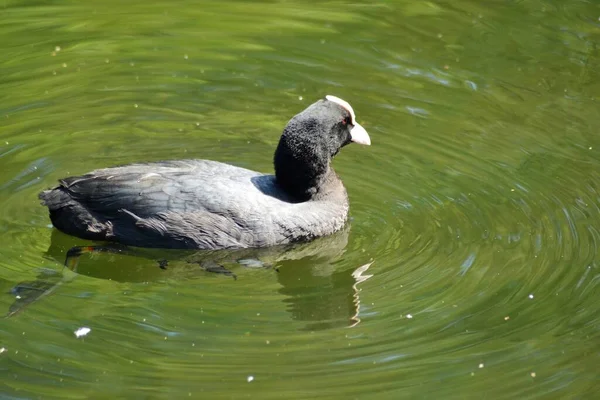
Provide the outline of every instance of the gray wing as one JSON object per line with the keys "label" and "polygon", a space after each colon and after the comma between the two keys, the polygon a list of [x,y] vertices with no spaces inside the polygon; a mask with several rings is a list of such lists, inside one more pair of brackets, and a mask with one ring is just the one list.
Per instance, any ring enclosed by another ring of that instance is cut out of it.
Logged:
{"label": "gray wing", "polygon": [[[151,217],[163,212],[188,213],[203,211],[218,213],[247,213],[261,207],[275,207],[289,201],[283,193],[278,193],[271,176],[222,163],[204,160],[176,161],[131,165],[97,170],[80,177],[68,178],[61,181],[61,185],[73,199],[84,205],[90,210],[110,218],[118,215],[123,209],[140,217]],[[265,198],[264,193],[269,190],[271,194]]]}
{"label": "gray wing", "polygon": [[346,219],[347,208],[342,212],[325,204],[320,207],[310,209],[306,203],[299,203],[286,205],[278,210],[272,209],[261,212],[259,208],[253,207],[250,212],[239,214],[235,212],[224,214],[205,211],[195,211],[190,213],[162,212],[148,218],[141,218],[128,213],[135,221],[136,228],[145,233],[150,238],[154,237],[158,241],[170,238],[187,248],[205,248],[209,249],[220,248],[264,247],[306,240],[330,234],[342,228]]}

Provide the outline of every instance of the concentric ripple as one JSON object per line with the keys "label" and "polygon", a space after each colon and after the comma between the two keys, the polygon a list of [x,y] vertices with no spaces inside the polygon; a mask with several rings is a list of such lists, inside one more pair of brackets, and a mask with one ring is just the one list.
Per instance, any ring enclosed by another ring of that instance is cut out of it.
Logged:
{"label": "concentric ripple", "polygon": [[[481,398],[596,398],[600,320],[598,245],[600,236],[599,77],[597,9],[586,3],[527,2],[484,5],[462,0],[451,5],[434,2],[365,3],[340,7],[340,3],[229,3],[226,11],[220,3],[155,3],[143,7],[105,2],[25,7],[9,1],[0,36],[6,38],[0,90],[0,290],[0,304],[10,316],[0,324],[0,367],[5,377],[1,395],[18,398],[110,397],[141,398]],[[272,153],[282,128],[292,115],[327,93],[349,100],[372,139],[372,147],[347,146],[332,163],[346,185],[351,202],[351,219],[347,231],[295,248],[232,252],[108,251],[80,256],[76,273],[62,267],[70,247],[91,244],[53,231],[36,194],[63,176],[127,162],[193,157],[219,160],[262,171],[272,171]]]}

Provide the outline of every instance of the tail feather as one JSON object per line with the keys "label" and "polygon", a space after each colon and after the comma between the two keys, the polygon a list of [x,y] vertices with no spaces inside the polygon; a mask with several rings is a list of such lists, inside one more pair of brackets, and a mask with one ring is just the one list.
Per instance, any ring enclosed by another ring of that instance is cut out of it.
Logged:
{"label": "tail feather", "polygon": [[63,186],[59,186],[52,189],[42,191],[38,196],[44,206],[48,207],[51,221],[56,228],[68,234],[91,240],[108,240],[113,236],[112,223],[109,221],[100,217],[86,208],[83,204],[72,198],[67,189]]}
{"label": "tail feather", "polygon": [[59,209],[68,205],[71,199],[69,195],[60,186],[52,189],[45,190],[40,193],[38,197],[41,201],[42,205],[46,206],[51,211]]}

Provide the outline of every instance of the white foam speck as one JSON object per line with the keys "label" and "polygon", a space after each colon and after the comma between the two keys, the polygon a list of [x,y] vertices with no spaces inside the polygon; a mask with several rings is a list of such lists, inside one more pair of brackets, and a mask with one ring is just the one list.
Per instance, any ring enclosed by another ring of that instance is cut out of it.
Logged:
{"label": "white foam speck", "polygon": [[74,333],[77,338],[85,336],[90,332],[91,332],[91,329],[87,327],[82,327],[78,329],[74,332]]}

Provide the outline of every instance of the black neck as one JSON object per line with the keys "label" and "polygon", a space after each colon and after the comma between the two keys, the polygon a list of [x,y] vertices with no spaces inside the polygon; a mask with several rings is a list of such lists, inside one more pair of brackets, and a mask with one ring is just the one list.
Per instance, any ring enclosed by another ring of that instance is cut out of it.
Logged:
{"label": "black neck", "polygon": [[337,177],[329,165],[329,156],[326,150],[314,145],[314,143],[304,143],[293,136],[289,136],[284,132],[275,153],[274,161],[275,173],[278,184],[289,194],[300,201],[304,201],[317,198],[322,190],[322,186],[329,182],[332,174],[337,180]]}
{"label": "black neck", "polygon": [[314,165],[307,165],[298,160],[294,159],[283,161],[278,157],[276,152],[275,163],[275,173],[278,184],[289,194],[300,201],[305,201],[315,198],[319,193],[321,186],[328,180],[327,176],[331,170],[328,165],[320,166],[316,169]]}

